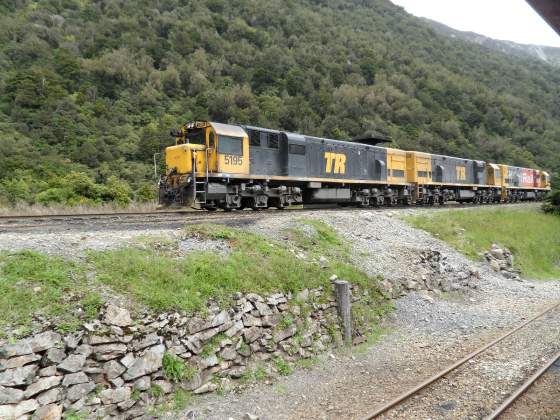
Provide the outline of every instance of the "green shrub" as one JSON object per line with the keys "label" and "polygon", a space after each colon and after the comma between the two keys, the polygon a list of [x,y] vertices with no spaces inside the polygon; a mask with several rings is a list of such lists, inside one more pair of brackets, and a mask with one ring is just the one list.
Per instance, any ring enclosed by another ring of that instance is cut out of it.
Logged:
{"label": "green shrub", "polygon": [[171,381],[177,383],[183,380],[185,376],[185,373],[187,368],[185,362],[179,357],[166,352],[163,357],[162,363],[163,371],[166,377]]}

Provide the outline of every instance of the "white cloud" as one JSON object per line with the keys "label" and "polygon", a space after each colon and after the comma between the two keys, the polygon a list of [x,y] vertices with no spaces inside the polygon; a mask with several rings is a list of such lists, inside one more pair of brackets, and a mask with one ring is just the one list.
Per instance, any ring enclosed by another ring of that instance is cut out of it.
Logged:
{"label": "white cloud", "polygon": [[458,30],[475,32],[496,39],[508,40],[520,43],[529,44],[546,45],[560,47],[560,37],[524,0],[391,0],[392,2],[405,8],[408,12],[417,16],[426,17],[444,24]]}

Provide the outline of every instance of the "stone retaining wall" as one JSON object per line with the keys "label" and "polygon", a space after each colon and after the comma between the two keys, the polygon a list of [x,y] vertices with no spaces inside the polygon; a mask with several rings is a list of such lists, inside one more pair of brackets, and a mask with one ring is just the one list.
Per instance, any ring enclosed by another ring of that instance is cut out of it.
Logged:
{"label": "stone retaining wall", "polygon": [[[127,310],[110,304],[105,307],[98,320],[84,325],[81,331],[64,336],[54,331],[46,331],[14,343],[0,343],[0,418],[59,419],[63,412],[78,412],[89,418],[103,417],[134,418],[145,416],[151,405],[162,401],[178,387],[199,394],[227,388],[250,372],[252,364],[263,363],[272,371],[279,360],[288,362],[312,356],[340,342],[340,330],[332,291],[320,289],[302,291],[296,296],[279,293],[264,297],[254,294],[236,294],[234,306],[222,310],[216,305],[209,305],[206,316],[189,317],[180,313],[167,313],[156,316],[141,312],[134,320]],[[183,367],[174,377],[167,364],[178,363]],[[354,302],[368,297],[353,288]]]}

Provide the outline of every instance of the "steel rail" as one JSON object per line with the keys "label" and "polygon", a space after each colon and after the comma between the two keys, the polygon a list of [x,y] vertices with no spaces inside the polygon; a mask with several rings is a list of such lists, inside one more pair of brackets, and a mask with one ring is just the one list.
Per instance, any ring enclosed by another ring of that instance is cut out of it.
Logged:
{"label": "steel rail", "polygon": [[[74,219],[102,217],[137,216],[146,216],[169,215],[179,214],[180,215],[212,215],[216,213],[195,209],[179,209],[175,210],[161,210],[141,212],[122,212],[88,213],[71,213],[49,214],[25,215],[0,215],[0,220],[9,220],[44,219]],[[357,210],[382,211],[387,211],[407,209],[441,209],[460,208],[458,209],[484,208],[508,205],[525,204],[532,204],[537,202],[501,203],[494,203],[470,205],[470,207],[468,202],[466,205],[450,202],[443,205],[413,205],[405,206],[405,205],[370,207],[348,207],[321,205],[311,205],[311,207],[303,207],[287,208],[281,211],[288,211],[292,212],[297,211],[330,210],[346,211]],[[279,210],[263,209],[258,211],[261,213],[277,212]],[[237,214],[252,213],[248,211],[244,212],[238,210],[228,214]],[[223,212],[218,213],[223,215]]]}
{"label": "steel rail", "polygon": [[364,420],[369,420],[375,418],[388,411],[430,385],[461,366],[478,355],[502,341],[516,332],[560,306],[560,301],[547,309],[539,313],[496,339],[476,350],[470,353],[466,356],[411,389],[395,398],[364,417]]}
{"label": "steel rail", "polygon": [[544,365],[538,370],[528,379],[512,394],[494,411],[485,419],[488,420],[493,420],[497,418],[521,396],[525,392],[532,386],[534,382],[544,374],[556,361],[560,359],[560,350]]}

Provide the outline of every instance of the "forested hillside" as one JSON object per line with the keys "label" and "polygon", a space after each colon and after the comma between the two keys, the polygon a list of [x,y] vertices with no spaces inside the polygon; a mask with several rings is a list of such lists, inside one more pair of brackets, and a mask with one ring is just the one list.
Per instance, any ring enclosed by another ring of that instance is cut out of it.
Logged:
{"label": "forested hillside", "polygon": [[538,60],[510,56],[436,33],[429,24],[410,15],[386,0],[73,0],[14,0],[0,2],[0,202],[85,203],[113,200],[120,202],[151,197],[153,180],[152,156],[172,141],[168,131],[186,120],[201,119],[246,123],[344,139],[375,130],[394,136],[395,146],[560,170],[560,71]]}

